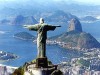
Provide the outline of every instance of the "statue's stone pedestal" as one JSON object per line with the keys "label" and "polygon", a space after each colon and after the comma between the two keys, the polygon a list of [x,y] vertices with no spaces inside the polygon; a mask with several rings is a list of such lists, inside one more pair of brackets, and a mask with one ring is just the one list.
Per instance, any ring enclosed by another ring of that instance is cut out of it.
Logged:
{"label": "statue's stone pedestal", "polygon": [[[51,66],[47,68],[42,68],[30,67],[28,69],[24,74],[25,75],[27,75],[28,72],[30,75],[32,74],[33,75],[51,75],[52,72],[58,69],[56,69],[56,66],[55,66]],[[30,66],[32,66],[31,64]]]}
{"label": "statue's stone pedestal", "polygon": [[[29,74],[29,75],[33,74],[31,75],[51,75],[52,72],[56,70],[57,70],[57,65],[48,65],[48,63],[46,63],[47,61],[47,59],[45,58],[42,59],[40,58],[35,61],[38,63],[31,64],[27,66],[27,69],[24,74],[25,75]],[[46,62],[44,62],[45,60]]]}
{"label": "statue's stone pedestal", "polygon": [[46,57],[42,57],[44,58],[37,58],[36,61],[36,67],[38,68],[42,68],[40,67],[44,68],[47,68],[48,66],[48,61]]}
{"label": "statue's stone pedestal", "polygon": [[[20,67],[22,68],[16,70],[13,74],[16,75],[20,75],[18,74],[23,75],[62,75],[62,72],[59,70],[57,68],[58,65],[53,65],[53,64],[48,62],[47,58],[36,58],[38,59],[34,60],[34,62],[25,63],[23,66],[24,67]],[[23,71],[24,74],[22,74]]]}

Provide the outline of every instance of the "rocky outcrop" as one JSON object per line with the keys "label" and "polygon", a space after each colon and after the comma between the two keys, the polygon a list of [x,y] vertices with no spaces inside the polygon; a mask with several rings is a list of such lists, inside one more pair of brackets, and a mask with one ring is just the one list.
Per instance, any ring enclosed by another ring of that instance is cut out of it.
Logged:
{"label": "rocky outcrop", "polygon": [[82,28],[81,24],[77,18],[75,18],[71,19],[71,21],[69,23],[68,32],[70,31],[74,31],[72,30],[82,32]]}

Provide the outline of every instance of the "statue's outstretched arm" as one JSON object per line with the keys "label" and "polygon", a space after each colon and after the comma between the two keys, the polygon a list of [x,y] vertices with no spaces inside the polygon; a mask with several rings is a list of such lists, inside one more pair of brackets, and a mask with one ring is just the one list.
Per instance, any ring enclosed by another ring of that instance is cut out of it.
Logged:
{"label": "statue's outstretched arm", "polygon": [[58,27],[62,27],[59,25],[49,25],[47,26]]}
{"label": "statue's outstretched arm", "polygon": [[23,27],[28,29],[31,30],[37,31],[38,29],[38,25],[37,24],[35,25],[23,25]]}
{"label": "statue's outstretched arm", "polygon": [[56,25],[58,26],[54,26],[57,27],[62,27],[60,25]]}
{"label": "statue's outstretched arm", "polygon": [[58,25],[59,26],[48,25],[47,30],[55,30],[56,27],[62,27]]}

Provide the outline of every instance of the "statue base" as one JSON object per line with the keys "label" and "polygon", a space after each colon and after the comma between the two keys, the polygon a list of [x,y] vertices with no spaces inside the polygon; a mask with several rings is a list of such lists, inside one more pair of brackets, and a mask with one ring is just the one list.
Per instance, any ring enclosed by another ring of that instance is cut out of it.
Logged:
{"label": "statue base", "polygon": [[[43,57],[45,58],[36,58],[36,62],[34,63],[32,63],[26,66],[26,69],[24,75],[28,75],[26,74],[31,75],[57,75],[57,74],[52,74],[55,73],[57,70],[57,65],[50,64],[48,60],[47,61],[47,57]],[[61,74],[58,73],[57,71],[58,74],[59,75]]]}
{"label": "statue base", "polygon": [[15,75],[20,75],[18,74],[23,75],[62,75],[62,72],[59,70],[57,68],[58,65],[49,64],[47,60],[47,58],[37,58],[33,64],[33,62],[27,63],[24,64],[23,67],[20,68],[14,71],[16,72],[12,73]]}
{"label": "statue base", "polygon": [[42,68],[40,67],[44,68],[47,68],[48,66],[48,62],[47,57],[42,57],[44,58],[37,58],[36,61],[36,67],[38,68]]}
{"label": "statue base", "polygon": [[[33,66],[33,64],[30,65],[27,67],[27,70],[24,72],[24,75],[27,75],[28,74],[28,75],[51,75],[55,70],[57,70],[57,66],[55,66],[53,65],[53,66],[48,66],[48,68],[37,68],[37,67],[32,67]],[[35,65],[35,64],[34,64]]]}

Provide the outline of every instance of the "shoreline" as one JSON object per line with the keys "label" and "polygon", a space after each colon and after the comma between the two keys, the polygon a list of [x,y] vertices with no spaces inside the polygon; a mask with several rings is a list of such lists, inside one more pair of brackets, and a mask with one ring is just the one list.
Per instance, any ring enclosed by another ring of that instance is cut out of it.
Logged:
{"label": "shoreline", "polygon": [[[100,49],[100,48],[91,48],[87,49],[89,48],[84,48],[72,47],[68,47],[66,43],[65,42],[61,42],[56,40],[48,40],[46,41],[47,45],[57,45],[62,48],[72,50],[76,50],[85,52],[89,50],[91,50]],[[33,43],[36,43],[36,40],[34,40]]]}

